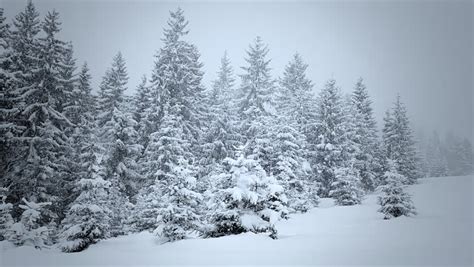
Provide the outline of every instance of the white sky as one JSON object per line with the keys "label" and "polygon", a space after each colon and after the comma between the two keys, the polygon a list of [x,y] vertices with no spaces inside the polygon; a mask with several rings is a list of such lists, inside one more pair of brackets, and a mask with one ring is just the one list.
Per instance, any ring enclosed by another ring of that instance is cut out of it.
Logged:
{"label": "white sky", "polygon": [[[97,87],[114,54],[120,50],[126,59],[130,80],[128,93],[132,93],[143,74],[150,76],[156,51],[161,47],[162,30],[168,18],[169,11],[180,5],[190,23],[188,40],[196,44],[202,55],[201,59],[205,66],[204,86],[209,86],[219,66],[222,53],[227,50],[235,71],[238,75],[248,46],[259,34],[269,46],[274,78],[280,76],[285,64],[297,50],[309,65],[308,75],[314,82],[316,92],[322,87],[327,79],[333,77],[345,92],[352,90],[353,85],[360,76],[364,78],[374,102],[375,111],[379,122],[398,92],[406,104],[415,128],[428,134],[435,128],[442,133],[449,131],[473,139],[473,3],[469,1],[311,1],[273,2],[230,1],[220,2],[131,1],[91,0],[76,1],[68,0],[38,0],[34,2],[42,17],[53,8],[60,13],[63,24],[62,38],[73,41],[78,64],[87,61],[92,72],[94,86]],[[0,0],[0,4],[10,19],[25,7],[26,1],[10,0]]]}

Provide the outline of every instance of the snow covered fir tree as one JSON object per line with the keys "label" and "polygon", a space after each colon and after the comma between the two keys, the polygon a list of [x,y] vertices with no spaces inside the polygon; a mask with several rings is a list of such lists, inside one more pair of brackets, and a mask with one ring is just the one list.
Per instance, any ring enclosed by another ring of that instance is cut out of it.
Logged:
{"label": "snow covered fir tree", "polygon": [[381,188],[383,195],[378,198],[380,206],[379,212],[384,213],[384,219],[388,219],[395,218],[401,216],[408,216],[416,214],[410,195],[405,192],[406,177],[398,172],[395,161],[388,159],[388,169],[385,173],[383,178],[384,180],[384,184]]}
{"label": "snow covered fir tree", "polygon": [[[450,134],[443,139],[437,132],[417,143],[407,106],[398,94],[379,126],[371,94],[370,81],[359,78],[351,88],[342,88],[334,77],[321,84],[316,84],[310,79],[312,71],[301,53],[294,53],[277,77],[271,48],[260,36],[251,41],[240,61],[222,48],[218,53],[223,53],[217,73],[207,74],[197,45],[192,42],[192,27],[181,8],[172,10],[161,34],[161,45],[157,48],[148,75],[142,77],[138,85],[129,82],[136,60],[127,61],[127,53],[115,52],[97,87],[93,81],[93,66],[76,58],[73,43],[63,39],[60,13],[52,10],[41,17],[32,0],[9,22],[0,7],[0,241],[38,248],[58,248],[64,252],[80,252],[105,239],[144,231],[153,233],[159,244],[194,238],[214,238],[245,233],[279,239],[277,224],[299,213],[308,214],[328,199],[337,206],[364,205],[367,196],[377,193],[381,212],[386,219],[417,214],[405,187],[416,183],[420,177],[459,176],[473,173],[473,149],[469,139]],[[206,84],[205,75],[210,76],[213,83]],[[243,62],[241,66],[234,66],[232,62]]]}

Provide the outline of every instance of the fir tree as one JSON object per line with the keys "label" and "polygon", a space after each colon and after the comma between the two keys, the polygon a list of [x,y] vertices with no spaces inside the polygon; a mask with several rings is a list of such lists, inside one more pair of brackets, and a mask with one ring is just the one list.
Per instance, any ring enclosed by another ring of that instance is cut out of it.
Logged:
{"label": "fir tree", "polygon": [[274,143],[274,152],[277,156],[276,165],[274,172],[275,177],[279,184],[283,186],[285,193],[288,199],[289,208],[293,211],[305,212],[312,207],[316,206],[318,202],[318,198],[315,191],[311,186],[312,185],[310,179],[311,169],[304,166],[309,163],[304,158],[304,136],[292,127],[281,125],[277,131],[276,135],[276,139]]}
{"label": "fir tree", "polygon": [[426,154],[426,159],[428,171],[427,175],[430,177],[438,177],[447,176],[448,172],[448,165],[444,150],[441,143],[437,132],[433,132],[428,144]]}
{"label": "fir tree", "polygon": [[108,152],[104,161],[105,175],[106,179],[111,183],[109,191],[109,206],[113,214],[111,224],[111,234],[114,236],[124,233],[123,227],[129,216],[130,216],[131,202],[135,202],[136,195],[138,190],[138,185],[141,177],[137,171],[138,166],[135,160],[141,148],[133,144],[136,133],[134,129],[134,122],[130,114],[125,114],[118,109],[114,109],[111,120],[106,123],[103,128],[107,130],[106,135],[109,140],[115,140],[108,144]]}
{"label": "fir tree", "polygon": [[[150,215],[156,211],[158,216],[156,233],[166,241],[172,241],[187,238],[200,228],[199,204],[203,196],[196,191],[196,170],[194,164],[200,151],[199,141],[202,134],[201,130],[203,114],[203,89],[201,82],[203,74],[201,70],[202,64],[199,60],[199,54],[195,46],[182,39],[188,34],[186,27],[188,23],[184,17],[182,9],[170,13],[171,17],[168,21],[168,27],[164,31],[164,46],[160,50],[157,56],[151,81],[152,103],[151,109],[153,113],[149,114],[148,121],[156,125],[151,134],[142,162],[142,167],[145,171],[146,185],[152,185],[153,192],[147,192],[142,201],[152,201],[156,194],[160,200],[160,205],[151,207]],[[151,225],[147,222],[141,223],[145,225]]]}
{"label": "fir tree", "polygon": [[457,143],[456,146],[456,158],[458,163],[458,167],[455,171],[457,175],[468,175],[473,173],[473,149],[472,145],[469,141],[468,139],[464,138],[462,141]]}
{"label": "fir tree", "polygon": [[263,232],[270,233],[271,238],[277,238],[277,232],[273,225],[281,218],[286,218],[288,212],[287,207],[287,199],[284,193],[283,187],[279,185],[275,178],[267,174],[258,161],[245,156],[240,152],[237,160],[227,159],[228,172],[224,179],[221,180],[220,188],[216,194],[212,202],[211,227],[208,231],[207,235],[213,237],[240,233],[249,231],[258,233]]}
{"label": "fir tree", "polygon": [[404,190],[406,181],[406,177],[398,173],[395,161],[389,160],[388,165],[388,171],[384,174],[385,185],[380,188],[383,193],[383,195],[378,198],[379,205],[381,205],[379,212],[384,213],[384,219],[390,219],[395,217],[415,215],[416,213],[410,196]]}
{"label": "fir tree", "polygon": [[468,139],[463,139],[451,133],[448,133],[445,138],[445,142],[444,143],[446,148],[445,151],[446,159],[448,167],[448,171],[449,175],[454,176],[467,175],[472,173],[473,167],[473,156],[472,146]]}
{"label": "fir tree", "polygon": [[23,204],[18,205],[23,211],[19,222],[15,223],[10,230],[9,237],[10,239],[16,246],[29,245],[39,249],[46,247],[50,242],[50,230],[45,226],[41,226],[42,217],[44,216],[43,212],[45,208],[51,203],[47,202],[41,203],[37,203],[30,201],[25,200],[27,199],[22,199]]}
{"label": "fir tree", "polygon": [[88,168],[82,179],[77,183],[80,193],[76,200],[73,203],[63,222],[61,237],[64,241],[59,245],[64,252],[76,252],[86,249],[89,245],[94,243],[109,236],[109,225],[111,216],[111,212],[107,207],[107,190],[110,183],[102,179],[97,173],[94,152],[92,148],[83,156],[90,160]]}
{"label": "fir tree", "polygon": [[375,178],[376,174],[375,170],[378,166],[375,157],[378,144],[376,124],[373,113],[372,104],[366,87],[361,77],[356,84],[351,97],[351,104],[353,108],[350,114],[354,120],[354,135],[350,138],[357,144],[359,149],[355,153],[355,157],[356,159],[354,167],[359,171],[362,185],[366,191],[373,191],[375,188]]}
{"label": "fir tree", "polygon": [[298,131],[306,135],[307,138],[310,138],[312,129],[314,130],[316,119],[315,121],[314,111],[315,101],[313,93],[312,95],[313,86],[312,82],[306,77],[306,72],[308,65],[304,63],[302,58],[297,52],[286,66],[284,72],[283,77],[280,82],[279,108],[281,112],[289,121],[293,121],[296,123]]}
{"label": "fir tree", "polygon": [[221,60],[221,67],[217,74],[218,78],[213,83],[212,89],[207,92],[208,118],[209,124],[203,137],[203,151],[204,155],[200,163],[203,174],[208,175],[214,169],[219,169],[223,159],[234,156],[234,151],[239,142],[235,123],[237,119],[235,115],[231,96],[235,94],[233,90],[234,83],[233,72],[231,65],[226,52]]}
{"label": "fir tree", "polygon": [[107,70],[105,75],[102,80],[100,87],[98,103],[99,108],[98,119],[98,126],[103,127],[105,123],[111,120],[114,110],[117,109],[122,110],[123,108],[124,98],[123,93],[127,88],[128,76],[126,68],[125,61],[121,53],[119,52],[114,56],[111,68]]}
{"label": "fir tree", "polygon": [[331,185],[335,182],[335,171],[338,167],[342,167],[343,157],[342,153],[343,147],[346,141],[344,131],[344,117],[342,99],[341,93],[335,83],[335,80],[329,80],[326,84],[325,88],[321,91],[318,100],[318,110],[317,108],[318,123],[317,134],[319,138],[319,142],[316,146],[316,156],[313,162],[313,166],[318,174],[320,185],[321,183],[320,196],[327,197],[331,189]]}
{"label": "fir tree", "polygon": [[25,133],[29,124],[27,115],[21,113],[26,107],[29,94],[33,91],[34,77],[34,73],[38,71],[38,61],[37,52],[39,48],[37,36],[41,29],[38,12],[32,2],[28,1],[26,8],[14,17],[12,31],[7,31],[8,27],[4,23],[5,19],[1,15],[2,21],[1,25],[2,31],[2,35],[5,35],[5,39],[1,38],[2,45],[5,49],[2,53],[1,58],[2,74],[0,75],[5,83],[0,83],[2,91],[1,130],[0,135],[3,149],[2,152],[2,161],[1,165],[2,169],[2,186],[10,188],[7,200],[15,205],[13,214],[15,218],[21,216],[21,209],[16,208],[23,197],[27,195],[29,187],[23,186],[29,182],[28,178],[18,178],[25,176],[21,173],[25,170],[26,162],[29,152],[29,142],[31,137]]}
{"label": "fir tree", "polygon": [[107,152],[104,156],[101,163],[104,169],[106,180],[110,182],[109,195],[109,204],[108,208],[112,211],[110,230],[112,236],[115,236],[126,233],[124,226],[130,215],[131,209],[131,202],[135,202],[136,195],[139,189],[137,185],[141,183],[136,160],[142,148],[136,144],[137,134],[135,130],[136,124],[127,108],[127,104],[123,94],[127,87],[128,77],[124,60],[120,52],[113,59],[112,67],[107,71],[102,81],[98,102],[99,106],[98,119],[99,137],[104,147]]}
{"label": "fir tree", "polygon": [[0,237],[0,241],[7,239],[8,241],[9,237],[9,231],[14,223],[13,219],[11,215],[11,211],[13,206],[11,203],[6,203],[5,201],[7,197],[8,192],[7,188],[0,188]]}
{"label": "fir tree", "polygon": [[260,37],[257,37],[254,44],[249,47],[246,60],[248,63],[248,67],[242,67],[245,74],[241,75],[242,83],[240,90],[240,102],[239,106],[240,126],[240,130],[243,142],[246,143],[244,153],[248,156],[252,155],[268,173],[272,167],[272,148],[271,144],[272,140],[272,132],[269,130],[274,123],[275,115],[276,111],[274,106],[275,90],[274,82],[271,77],[269,64],[270,60],[266,59],[269,50]]}
{"label": "fir tree", "polygon": [[69,160],[66,156],[70,150],[67,137],[64,130],[72,125],[60,111],[63,105],[64,94],[61,90],[61,79],[59,75],[62,65],[58,63],[64,58],[64,43],[56,38],[60,31],[57,12],[49,12],[41,26],[45,36],[39,39],[34,38],[38,32],[37,14],[30,1],[24,11],[17,16],[14,22],[16,28],[13,32],[12,47],[15,55],[12,59],[12,68],[18,76],[15,83],[17,95],[16,109],[21,112],[13,119],[23,127],[22,132],[18,137],[22,142],[18,146],[13,156],[14,163],[10,171],[6,176],[12,202],[17,204],[20,198],[25,197],[34,201],[47,201],[52,203],[44,212],[50,218],[41,222],[46,224],[52,219],[59,220],[64,212],[63,198],[63,189],[69,174]]}
{"label": "fir tree", "polygon": [[[4,12],[3,8],[0,8],[0,46],[1,50],[0,55],[0,117],[0,145],[2,148],[0,151],[0,176],[5,177],[8,171],[7,169],[12,158],[14,142],[14,138],[21,131],[18,126],[14,122],[14,116],[18,115],[15,105],[13,89],[14,91],[14,80],[13,73],[11,73],[11,64],[12,50],[10,45],[11,39],[10,25],[5,22]],[[0,188],[3,184],[3,180],[0,184]]]}
{"label": "fir tree", "polygon": [[152,126],[148,124],[147,117],[147,112],[150,108],[151,104],[151,96],[150,89],[147,85],[147,80],[146,76],[143,76],[141,81],[136,90],[136,93],[134,97],[133,106],[134,104],[133,118],[137,123],[135,129],[138,134],[138,141],[140,145],[144,148],[148,145],[148,140],[149,128]]}
{"label": "fir tree", "polygon": [[202,198],[201,194],[194,191],[196,187],[195,169],[189,162],[191,145],[184,133],[182,117],[175,115],[180,106],[175,106],[176,110],[171,110],[170,114],[166,114],[163,118],[160,130],[154,137],[156,142],[156,146],[149,147],[148,154],[153,153],[150,157],[156,162],[159,168],[156,172],[155,183],[160,183],[156,186],[160,189],[161,197],[161,204],[158,211],[157,227],[156,234],[168,241],[173,241],[187,238],[200,228],[198,206]]}
{"label": "fir tree", "polygon": [[[171,108],[178,112],[183,119],[185,134],[188,134],[193,146],[197,146],[199,138],[201,134],[201,121],[203,114],[203,87],[201,84],[203,73],[201,69],[203,64],[199,61],[200,55],[195,45],[191,44],[183,39],[188,33],[187,27],[188,23],[185,18],[182,9],[178,8],[175,12],[170,12],[171,17],[168,21],[168,27],[164,31],[163,46],[156,57],[155,66],[152,74],[151,83],[152,94],[157,98],[157,113],[155,122],[159,127],[162,116]],[[175,109],[176,104],[181,108]]]}
{"label": "fir tree", "polygon": [[356,170],[353,166],[349,167],[340,167],[335,170],[335,182],[330,186],[334,189],[329,192],[329,196],[335,199],[335,204],[343,206],[360,204],[362,200],[363,193],[361,187],[361,182],[360,176],[357,169]]}
{"label": "fir tree", "polygon": [[400,100],[400,96],[398,96],[390,114],[389,111],[384,119],[383,138],[385,148],[387,155],[386,157],[395,161],[398,172],[407,178],[407,183],[411,184],[415,183],[419,175],[417,171],[417,159],[414,140],[413,142],[412,132],[410,128],[406,109],[404,105]]}
{"label": "fir tree", "polygon": [[[278,107],[281,115],[280,124],[291,126],[295,130],[293,138],[300,138],[303,133],[303,139],[298,139],[302,150],[299,156],[304,158],[309,159],[315,156],[315,145],[319,142],[316,134],[315,97],[312,92],[313,87],[312,83],[306,76],[306,72],[308,65],[304,63],[302,58],[297,52],[286,66],[284,73],[279,83],[280,87],[278,99]],[[317,188],[316,176],[310,168],[307,177],[311,180],[306,182],[309,188],[304,189],[315,193]]]}

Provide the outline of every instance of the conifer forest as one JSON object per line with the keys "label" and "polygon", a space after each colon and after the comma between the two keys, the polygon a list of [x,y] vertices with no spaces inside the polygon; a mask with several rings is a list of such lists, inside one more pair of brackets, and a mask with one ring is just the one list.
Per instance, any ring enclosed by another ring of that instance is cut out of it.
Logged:
{"label": "conifer forest", "polygon": [[[152,239],[156,250],[171,248],[169,244],[189,244],[188,250],[194,250],[208,242],[241,242],[236,237],[254,237],[271,247],[291,241],[290,227],[300,221],[302,229],[317,227],[324,234],[324,227],[306,220],[322,221],[325,211],[339,212],[344,217],[361,210],[370,215],[370,222],[385,225],[415,222],[429,216],[421,199],[440,183],[439,188],[459,185],[463,181],[472,191],[473,150],[470,138],[436,131],[421,140],[417,137],[406,101],[409,96],[399,94],[392,98],[383,118],[377,119],[370,81],[361,77],[353,82],[352,88],[342,88],[335,77],[325,77],[325,84],[316,84],[309,78],[310,67],[302,54],[292,51],[282,72],[275,75],[272,64],[272,47],[260,35],[248,40],[242,65],[236,65],[224,47],[217,47],[220,58],[218,73],[206,73],[199,49],[189,36],[194,27],[184,8],[177,7],[169,11],[166,25],[156,25],[154,35],[160,35],[161,46],[156,48],[152,68],[142,76],[139,85],[129,83],[131,76],[126,54],[116,50],[97,86],[93,84],[94,67],[75,55],[73,42],[62,38],[64,16],[54,10],[39,14],[40,1],[25,1],[23,10],[12,17],[6,17],[6,7],[0,7],[0,238],[8,264],[14,265],[14,251],[37,253],[52,250],[65,257],[69,254],[79,255],[131,237]],[[472,249],[472,201],[470,220],[471,230],[470,249]],[[213,79],[209,84],[203,79],[204,75]],[[161,265],[158,259],[148,264]],[[319,244],[316,234],[312,242]],[[306,265],[315,262],[307,258]],[[280,262],[291,265],[291,260]]]}

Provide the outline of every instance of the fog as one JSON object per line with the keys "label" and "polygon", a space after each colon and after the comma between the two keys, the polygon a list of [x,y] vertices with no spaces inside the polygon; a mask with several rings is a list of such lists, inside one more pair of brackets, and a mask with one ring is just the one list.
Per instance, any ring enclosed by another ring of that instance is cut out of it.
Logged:
{"label": "fog", "polygon": [[[179,6],[184,9],[185,15],[189,21],[189,40],[196,44],[201,54],[205,75],[203,83],[207,88],[214,77],[225,49],[231,59],[236,73],[240,74],[240,67],[245,65],[244,56],[249,44],[259,35],[269,46],[274,78],[280,76],[286,63],[297,50],[309,65],[308,76],[313,80],[316,93],[329,78],[335,78],[343,91],[349,92],[358,78],[363,77],[373,99],[378,122],[399,93],[406,104],[413,124],[417,132],[427,134],[436,129],[442,134],[448,131],[473,140],[473,5],[471,1],[390,1],[278,2],[227,2],[223,3],[190,1],[177,3],[151,1],[34,1],[42,16],[54,8],[60,13],[62,21],[62,37],[73,42],[75,54],[79,64],[86,60],[91,68],[94,85],[96,89],[114,54],[120,50],[126,59],[130,80],[128,94],[132,94],[142,75],[151,75],[155,52],[162,46],[162,31],[171,10]],[[9,20],[24,8],[27,1],[2,0],[1,4]]]}

